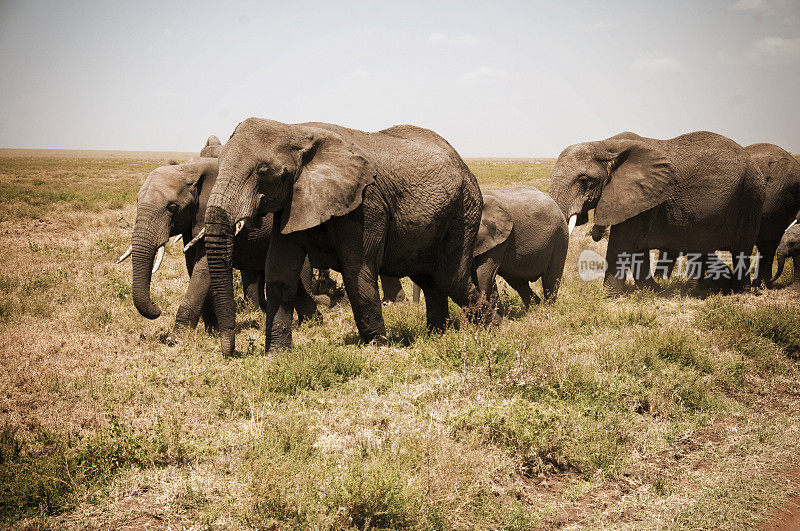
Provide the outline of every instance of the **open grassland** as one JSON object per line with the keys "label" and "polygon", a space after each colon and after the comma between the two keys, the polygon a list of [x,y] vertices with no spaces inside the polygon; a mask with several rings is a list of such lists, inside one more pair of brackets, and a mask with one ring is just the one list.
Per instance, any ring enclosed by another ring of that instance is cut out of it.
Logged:
{"label": "open grassland", "polygon": [[[152,290],[164,314],[149,322],[132,307],[129,263],[113,264],[128,244],[137,188],[156,161],[118,159],[0,158],[0,526],[61,527],[363,528],[516,529],[543,528],[747,528],[766,520],[797,491],[800,466],[800,316],[797,292],[788,289],[697,299],[680,296],[681,280],[670,280],[673,295],[636,294],[620,300],[605,300],[599,281],[585,283],[576,276],[576,258],[582,249],[605,250],[579,227],[573,235],[559,301],[523,312],[518,296],[509,290],[502,293],[512,317],[496,329],[453,329],[441,336],[426,335],[423,307],[409,302],[384,308],[391,346],[377,347],[360,344],[349,307],[324,308],[324,324],[305,324],[294,331],[296,348],[271,357],[263,356],[263,318],[240,300],[238,358],[222,359],[216,339],[197,329],[174,348],[162,343],[188,281],[179,246],[170,247]],[[504,187],[526,182],[546,189],[552,160],[468,160],[482,185]]]}

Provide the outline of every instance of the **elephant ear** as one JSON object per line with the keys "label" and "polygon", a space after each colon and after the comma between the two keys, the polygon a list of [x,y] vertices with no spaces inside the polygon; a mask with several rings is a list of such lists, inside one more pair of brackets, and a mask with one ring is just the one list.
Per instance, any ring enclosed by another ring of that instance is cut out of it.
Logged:
{"label": "elephant ear", "polygon": [[199,158],[187,163],[183,165],[183,178],[187,186],[192,187],[195,199],[196,211],[193,217],[192,228],[192,234],[184,234],[184,244],[188,243],[192,237],[196,236],[204,226],[205,212],[205,207],[207,204],[212,190],[218,176],[219,162],[217,158]]}
{"label": "elephant ear", "polygon": [[601,149],[598,160],[610,163],[609,180],[604,187],[595,210],[595,224],[609,226],[618,224],[665,201],[673,192],[677,183],[677,176],[669,160],[663,152],[643,141],[631,139],[611,139],[599,142]]}
{"label": "elephant ear", "polygon": [[483,194],[483,207],[480,225],[473,253],[473,256],[477,256],[486,252],[507,240],[513,227],[513,220],[508,212],[497,198],[491,195]]}
{"label": "elephant ear", "polygon": [[296,142],[295,148],[301,161],[300,169],[293,185],[292,198],[288,207],[284,209],[281,219],[281,233],[287,234],[308,229],[320,225],[335,216],[342,216],[356,209],[362,202],[364,187],[373,182],[377,172],[374,166],[357,146],[344,140],[339,134],[322,130],[316,130]]}

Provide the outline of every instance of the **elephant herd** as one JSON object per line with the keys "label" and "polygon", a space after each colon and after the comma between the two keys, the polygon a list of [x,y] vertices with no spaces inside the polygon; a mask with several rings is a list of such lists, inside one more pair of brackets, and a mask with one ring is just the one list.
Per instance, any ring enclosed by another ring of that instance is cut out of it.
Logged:
{"label": "elephant herd", "polygon": [[[525,185],[506,190],[481,190],[475,177],[449,142],[430,130],[404,124],[372,133],[321,123],[288,124],[250,117],[238,125],[225,146],[212,135],[198,157],[181,164],[168,160],[150,173],[139,191],[131,248],[119,259],[132,258],[134,305],[143,316],[154,320],[162,311],[150,298],[150,284],[170,237],[182,238],[190,282],[167,340],[172,343],[202,318],[207,328],[218,330],[224,356],[234,353],[235,305],[232,268],[240,269],[246,298],[266,312],[266,352],[291,347],[293,313],[302,321],[319,315],[312,289],[312,267],[339,271],[362,340],[382,345],[387,337],[377,283],[380,277],[386,299],[404,298],[398,278],[409,277],[424,293],[428,330],[445,330],[449,297],[463,309],[463,319],[482,324],[497,323],[503,312],[497,296],[496,275],[502,276],[527,305],[540,301],[528,284],[541,278],[544,299],[554,301],[562,277],[570,234],[576,225],[587,224],[594,209],[593,239],[600,240],[610,226],[604,285],[610,296],[622,294],[629,269],[637,287],[657,288],[649,263],[650,249],[659,249],[659,265],[670,269],[679,254],[701,256],[699,275],[690,280],[696,288],[706,282],[706,273],[721,266],[713,251],[729,250],[734,258],[730,289],[740,291],[761,283],[769,287],[781,274],[786,257],[800,255],[800,225],[787,227],[800,211],[800,164],[789,153],[769,143],[743,147],[723,136],[707,132],[689,133],[670,140],[657,140],[630,133],[567,147],[552,168],[550,195]],[[752,247],[759,248],[757,275],[750,280]],[[778,273],[771,279],[772,263],[777,251]]]}

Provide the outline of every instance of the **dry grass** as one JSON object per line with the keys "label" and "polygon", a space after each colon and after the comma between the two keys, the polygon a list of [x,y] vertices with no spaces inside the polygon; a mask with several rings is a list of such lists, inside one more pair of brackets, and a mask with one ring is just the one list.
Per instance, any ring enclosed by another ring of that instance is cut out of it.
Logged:
{"label": "dry grass", "polygon": [[[325,309],[325,324],[306,324],[295,331],[296,349],[265,358],[262,315],[248,310],[237,317],[245,326],[236,339],[241,357],[222,360],[216,340],[199,330],[188,334],[180,345],[170,348],[158,340],[170,326],[187,281],[179,247],[170,248],[152,289],[165,314],[157,321],[146,321],[132,308],[129,265],[113,265],[128,243],[135,193],[154,160],[0,158],[2,195],[0,226],[0,511],[3,526],[42,527],[155,526],[232,528],[361,527],[462,528],[744,528],[753,526],[797,489],[787,474],[800,465],[800,419],[798,365],[800,333],[796,291],[782,290],[695,299],[680,295],[681,281],[671,281],[676,295],[636,294],[620,300],[605,300],[599,284],[579,281],[575,265],[581,249],[604,250],[579,228],[573,236],[559,301],[523,314],[519,298],[509,290],[502,294],[514,317],[495,330],[465,329],[430,338],[424,331],[424,309],[409,302],[384,309],[392,344],[379,348],[359,343],[349,307]],[[551,161],[468,160],[482,184],[501,188],[528,181],[545,189]]]}

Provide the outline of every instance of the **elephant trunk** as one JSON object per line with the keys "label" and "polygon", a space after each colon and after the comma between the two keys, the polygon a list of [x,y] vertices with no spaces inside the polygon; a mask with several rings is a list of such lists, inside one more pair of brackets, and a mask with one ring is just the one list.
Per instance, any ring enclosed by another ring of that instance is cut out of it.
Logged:
{"label": "elephant trunk", "polygon": [[132,293],[135,306],[141,315],[149,319],[157,319],[161,313],[161,308],[150,299],[150,288],[153,264],[158,249],[167,242],[169,232],[169,219],[166,214],[155,209],[151,210],[144,206],[140,206],[137,210],[137,217],[132,237]]}
{"label": "elephant trunk", "polygon": [[233,353],[235,346],[235,304],[233,287],[232,260],[234,240],[234,234],[230,217],[224,208],[214,205],[209,200],[209,205],[206,210],[205,225],[206,229],[205,238],[205,246],[211,280],[211,286],[219,330],[222,353],[227,357]]}
{"label": "elephant trunk", "polygon": [[780,277],[782,275],[784,267],[788,254],[787,250],[781,245],[778,249],[776,254],[777,266],[777,270],[775,274],[772,278],[770,282],[774,284]]}

